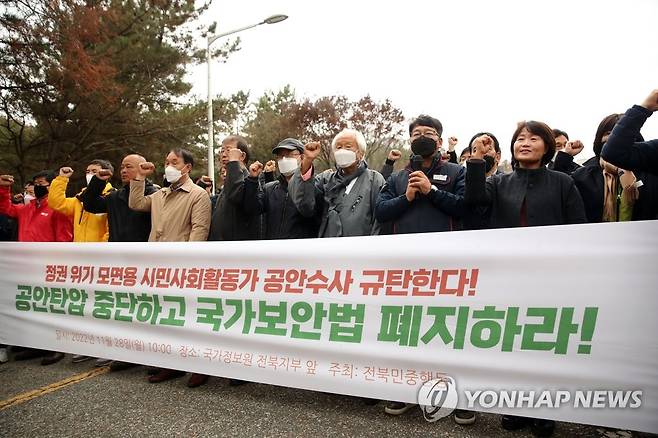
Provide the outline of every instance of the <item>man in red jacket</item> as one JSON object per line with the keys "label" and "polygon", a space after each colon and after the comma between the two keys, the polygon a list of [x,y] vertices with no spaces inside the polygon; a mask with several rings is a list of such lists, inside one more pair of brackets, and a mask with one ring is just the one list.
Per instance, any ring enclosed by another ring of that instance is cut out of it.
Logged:
{"label": "man in red jacket", "polygon": [[[0,214],[16,219],[18,223],[18,241],[27,242],[71,242],[73,238],[73,227],[71,219],[49,208],[48,203],[48,189],[53,178],[51,172],[42,172],[34,176],[35,194],[36,199],[25,205],[11,203],[11,186],[14,182],[14,178],[9,175],[0,175]],[[63,353],[40,350],[28,349],[15,356],[15,360],[25,360],[43,356],[41,365],[49,365],[57,362],[64,357]]]}
{"label": "man in red jacket", "polygon": [[9,175],[0,175],[0,213],[16,219],[18,223],[18,241],[27,242],[72,242],[72,221],[62,214],[54,211],[48,206],[48,189],[53,178],[49,172],[41,172],[34,177],[36,199],[27,205],[15,204],[11,203],[11,186],[15,180]]}

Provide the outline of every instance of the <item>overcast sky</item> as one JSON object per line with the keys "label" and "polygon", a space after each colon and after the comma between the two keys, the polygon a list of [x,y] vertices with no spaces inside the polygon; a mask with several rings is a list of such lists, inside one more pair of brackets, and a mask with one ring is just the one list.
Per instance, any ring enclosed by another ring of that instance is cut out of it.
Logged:
{"label": "overcast sky", "polygon": [[[640,103],[651,90],[658,87],[658,0],[536,1],[431,1],[427,0],[383,1],[222,0],[215,2],[203,20],[209,24],[216,19],[219,33],[257,22],[272,14],[287,14],[290,19],[277,24],[265,25],[240,33],[241,49],[225,63],[213,62],[213,87],[216,94],[229,94],[238,90],[250,90],[254,99],[266,90],[277,90],[287,84],[292,85],[299,96],[315,97],[342,94],[354,99],[369,94],[379,101],[388,98],[410,118],[421,112],[440,118],[444,126],[444,143],[451,134],[459,138],[459,151],[475,132],[486,130],[493,132],[499,139],[507,158],[510,139],[517,121],[528,119],[540,120],[568,132],[572,139],[581,139],[587,147],[578,159],[593,155],[591,146],[598,123],[608,114],[624,111],[634,103]],[[205,65],[191,70],[189,79],[194,84],[193,93],[205,99],[207,86]],[[652,116],[643,129],[644,138],[658,138],[658,116]]]}

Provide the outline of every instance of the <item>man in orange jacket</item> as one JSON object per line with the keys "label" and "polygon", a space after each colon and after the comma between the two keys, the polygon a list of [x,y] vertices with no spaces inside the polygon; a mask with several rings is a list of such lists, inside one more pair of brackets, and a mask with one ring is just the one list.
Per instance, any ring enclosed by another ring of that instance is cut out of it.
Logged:
{"label": "man in orange jacket", "polygon": [[[66,197],[66,191],[70,178],[74,172],[71,167],[61,167],[58,175],[53,181],[50,190],[50,206],[55,210],[73,219],[73,242],[107,242],[109,237],[107,215],[106,213],[91,213],[85,210],[80,197],[84,190],[73,197]],[[99,170],[107,170],[112,174],[114,169],[110,162],[100,159],[95,159],[90,162],[86,169],[86,180],[88,185],[93,176],[98,174]],[[83,355],[74,355],[72,362],[79,363],[93,358]],[[97,359],[96,366],[103,366],[110,363],[110,359]],[[113,190],[112,186],[108,181],[102,193],[104,195]]]}

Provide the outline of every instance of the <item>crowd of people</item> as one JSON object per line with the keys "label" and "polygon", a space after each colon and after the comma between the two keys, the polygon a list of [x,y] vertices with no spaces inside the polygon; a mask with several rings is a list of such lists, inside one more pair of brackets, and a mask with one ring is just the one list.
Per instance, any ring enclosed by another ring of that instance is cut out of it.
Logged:
{"label": "crowd of people", "polygon": [[[315,164],[323,146],[317,142],[303,143],[297,139],[287,137],[272,149],[273,159],[265,164],[250,161],[250,147],[245,139],[235,134],[223,139],[221,151],[221,182],[213,193],[213,178],[205,176],[193,181],[194,157],[182,147],[171,150],[165,158],[165,179],[161,187],[150,181],[156,166],[138,154],[127,155],[120,164],[121,188],[114,188],[109,181],[114,175],[113,165],[102,158],[91,161],[86,169],[86,187],[74,197],[66,197],[66,189],[74,170],[63,166],[56,174],[46,171],[36,174],[19,195],[10,194],[14,179],[11,175],[0,175],[0,230],[3,239],[27,242],[71,242],[209,241],[314,238],[433,232],[494,228],[646,220],[658,219],[658,140],[644,141],[639,131],[648,117],[658,109],[658,90],[654,90],[641,105],[635,105],[625,113],[606,116],[597,128],[593,148],[595,156],[580,165],[573,158],[585,148],[579,140],[570,141],[567,133],[536,120],[519,123],[511,138],[512,173],[501,172],[501,146],[492,132],[477,132],[458,156],[454,150],[458,140],[450,136],[448,153],[443,153],[443,126],[437,118],[422,114],[409,124],[411,157],[402,170],[394,171],[394,164],[403,156],[399,150],[391,150],[382,169],[372,170],[365,161],[366,139],[357,130],[345,129],[337,134],[330,145],[337,168],[317,173]],[[553,432],[554,422],[506,415],[502,419],[504,429],[513,430],[530,425],[537,436],[548,436]],[[40,357],[44,366],[63,359],[62,353],[25,349],[14,356],[15,361]],[[150,368],[149,382],[156,383],[183,376],[184,371]],[[391,401],[385,407],[387,413],[400,416],[413,405]],[[453,416],[458,424],[472,424],[476,414],[458,409]],[[118,371],[135,365],[100,358],[95,363]],[[192,373],[187,385],[191,387],[203,385],[209,376]],[[0,361],[7,361],[7,348],[0,348]],[[71,360],[78,362],[92,359],[78,354]],[[246,383],[232,379],[231,385]]]}

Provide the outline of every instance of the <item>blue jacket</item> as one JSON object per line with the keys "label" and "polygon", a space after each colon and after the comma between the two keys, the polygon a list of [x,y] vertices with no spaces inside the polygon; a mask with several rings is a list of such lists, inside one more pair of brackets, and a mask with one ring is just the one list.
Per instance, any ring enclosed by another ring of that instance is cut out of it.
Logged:
{"label": "blue jacket", "polygon": [[464,212],[465,169],[461,166],[435,158],[429,169],[422,169],[432,184],[437,189],[433,189],[426,195],[419,194],[414,201],[409,202],[405,196],[409,175],[413,170],[410,166],[390,176],[379,194],[376,205],[375,214],[379,222],[393,222],[393,234],[432,232],[452,231],[457,218],[461,218]]}

